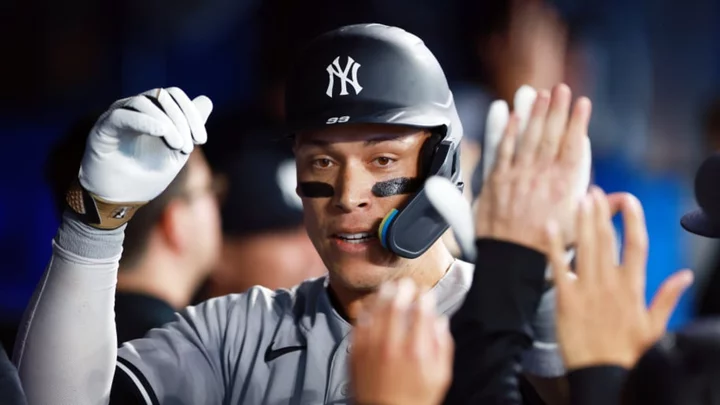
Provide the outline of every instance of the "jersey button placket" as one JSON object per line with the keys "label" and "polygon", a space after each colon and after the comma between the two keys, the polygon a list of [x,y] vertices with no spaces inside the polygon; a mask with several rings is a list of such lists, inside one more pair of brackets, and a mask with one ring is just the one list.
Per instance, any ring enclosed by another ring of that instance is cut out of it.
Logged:
{"label": "jersey button placket", "polygon": [[332,396],[331,401],[337,401],[344,402],[351,393],[351,388],[348,379],[349,379],[348,370],[350,346],[349,344],[350,336],[348,335],[343,340],[335,351],[332,362],[329,385],[331,396]]}

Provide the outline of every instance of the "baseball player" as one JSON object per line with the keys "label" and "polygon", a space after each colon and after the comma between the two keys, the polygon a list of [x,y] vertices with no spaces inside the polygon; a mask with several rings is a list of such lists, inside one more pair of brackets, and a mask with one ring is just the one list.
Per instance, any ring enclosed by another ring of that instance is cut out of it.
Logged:
{"label": "baseball player", "polygon": [[[14,357],[31,404],[167,403],[180,404],[208,404],[347,403],[353,398],[347,370],[352,326],[365,302],[384,281],[408,277],[423,289],[433,289],[439,314],[451,315],[461,304],[472,280],[473,265],[453,258],[439,239],[449,226],[431,205],[422,184],[429,175],[445,177],[461,188],[458,149],[462,129],[446,79],[436,59],[419,38],[400,29],[375,23],[343,27],[316,38],[301,54],[287,81],[286,110],[295,150],[299,194],[303,200],[305,228],[329,272],[327,277],[309,280],[289,290],[271,291],[257,286],[242,294],[219,297],[180,312],[174,321],[116,349],[112,303],[124,227],[138,208],[161,193],[185,163],[195,144],[207,142],[205,123],[213,105],[204,95],[191,101],[179,88],[157,89],[114,103],[91,131],[76,187],[68,193],[69,207],[53,243],[53,256],[26,314],[26,321]],[[525,363],[526,371],[543,376],[545,362]],[[556,358],[556,346],[549,344],[532,348]]]}

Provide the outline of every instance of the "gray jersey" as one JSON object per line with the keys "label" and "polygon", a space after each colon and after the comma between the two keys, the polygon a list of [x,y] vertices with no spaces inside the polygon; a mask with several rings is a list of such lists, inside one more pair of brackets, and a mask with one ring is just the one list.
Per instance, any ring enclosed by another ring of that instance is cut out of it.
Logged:
{"label": "gray jersey", "polygon": [[[271,291],[261,287],[254,287],[246,293],[216,298],[197,306],[188,308],[178,315],[178,320],[160,329],[153,330],[144,338],[126,344],[118,351],[118,369],[128,374],[148,402],[176,404],[342,404],[349,403],[350,385],[348,370],[351,325],[336,312],[327,293],[327,279],[323,277],[305,282],[291,290]],[[471,284],[473,265],[457,260],[434,288],[438,301],[438,312],[450,315],[459,308]],[[535,350],[550,350],[544,346]]]}

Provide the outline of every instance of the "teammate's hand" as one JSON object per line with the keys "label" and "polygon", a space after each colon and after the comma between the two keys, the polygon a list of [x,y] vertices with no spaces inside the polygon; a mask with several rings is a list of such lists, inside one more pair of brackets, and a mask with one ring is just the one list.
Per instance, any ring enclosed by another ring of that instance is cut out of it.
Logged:
{"label": "teammate's hand", "polygon": [[[489,131],[486,143],[491,149],[496,145],[495,161],[483,163],[491,166],[477,203],[475,220],[476,237],[504,240],[526,246],[542,252],[547,252],[547,240],[545,236],[545,225],[549,218],[557,222],[566,241],[574,241],[575,218],[579,201],[578,194],[586,192],[582,188],[589,180],[589,142],[587,132],[591,111],[590,99],[579,98],[570,114],[571,92],[567,85],[557,85],[551,93],[542,90],[534,100],[527,124],[520,121],[516,112],[511,115],[500,140],[494,139],[500,131]],[[491,107],[489,120],[496,115],[501,125],[508,106],[502,101],[496,101]],[[516,103],[520,109],[524,103]]]}
{"label": "teammate's hand", "polygon": [[[594,188],[582,202],[577,221],[577,242],[576,279],[568,277],[569,269],[563,258],[564,242],[556,224],[550,223],[547,232],[551,247],[548,257],[552,265],[557,293],[557,318],[558,338],[567,369],[573,369],[597,365],[616,365],[631,368],[646,349],[664,334],[668,320],[682,293],[692,282],[692,272],[688,270],[678,272],[665,281],[647,310],[645,303],[646,264],[648,247],[648,238],[642,207],[636,198],[628,194],[617,194],[606,196],[600,189]],[[624,245],[622,263],[618,263],[617,241],[612,223],[612,213],[619,208],[622,212],[624,225]]]}
{"label": "teammate's hand", "polygon": [[[129,219],[126,213],[155,198],[169,185],[186,162],[195,145],[205,143],[207,139],[205,124],[212,109],[212,102],[206,96],[200,96],[191,101],[180,88],[153,89],[136,96],[116,101],[99,119],[90,133],[79,173],[79,184],[92,196],[100,215],[96,227],[118,226]],[[113,205],[124,206],[124,211],[117,211],[111,216]],[[94,215],[92,206],[79,207]],[[83,199],[75,195],[75,203]]]}
{"label": "teammate's hand", "polygon": [[356,404],[362,405],[435,405],[441,403],[451,382],[453,351],[453,342],[449,331],[447,318],[436,315],[435,300],[432,292],[423,295],[417,302],[412,303],[418,293],[412,281],[406,279],[396,283],[388,283],[383,286],[376,301],[358,317],[357,324],[353,331],[353,338],[351,358],[351,374]]}

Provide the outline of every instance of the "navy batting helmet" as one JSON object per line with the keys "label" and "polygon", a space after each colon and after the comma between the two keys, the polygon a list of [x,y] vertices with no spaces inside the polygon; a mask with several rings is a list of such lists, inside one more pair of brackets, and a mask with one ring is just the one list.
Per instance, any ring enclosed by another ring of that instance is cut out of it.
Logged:
{"label": "navy batting helmet", "polygon": [[[288,77],[285,104],[288,124],[290,132],[317,129],[331,125],[370,123],[408,126],[430,130],[433,135],[423,149],[424,177],[436,175],[448,178],[462,189],[459,161],[459,146],[463,131],[446,77],[436,58],[418,37],[399,28],[376,24],[361,24],[343,27],[322,35],[311,42],[299,56]],[[379,229],[379,238],[384,247],[402,257],[413,258],[420,256],[447,230],[448,225],[434,209],[421,187],[404,207],[387,214]]]}

